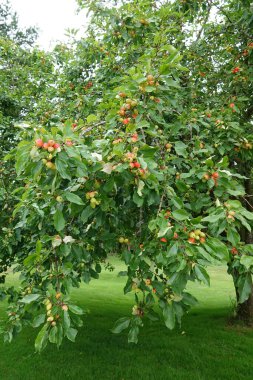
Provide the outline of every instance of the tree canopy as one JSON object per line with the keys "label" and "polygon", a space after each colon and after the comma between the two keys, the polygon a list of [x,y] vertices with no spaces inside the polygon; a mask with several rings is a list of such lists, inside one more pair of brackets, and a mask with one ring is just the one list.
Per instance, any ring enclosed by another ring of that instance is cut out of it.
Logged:
{"label": "tree canopy", "polygon": [[58,45],[48,59],[48,71],[42,68],[43,53],[36,50],[36,59],[40,58],[40,64],[32,63],[36,87],[27,97],[33,110],[20,116],[29,123],[18,136],[22,140],[7,159],[15,157],[18,182],[14,192],[17,201],[11,218],[13,225],[8,231],[8,243],[14,253],[3,255],[4,271],[13,264],[22,274],[21,289],[2,289],[2,295],[10,300],[5,337],[9,342],[26,324],[36,328],[42,326],[35,343],[36,349],[40,351],[50,342],[60,345],[64,337],[74,342],[78,327],[82,325],[82,311],[71,299],[71,289],[98,278],[103,266],[110,269],[110,255],[117,252],[126,263],[126,278],[125,293],[133,292],[134,303],[130,316],[122,317],[112,329],[116,334],[128,328],[128,341],[137,343],[139,330],[146,318],[155,321],[162,317],[169,330],[181,323],[182,315],[198,301],[186,290],[189,280],[209,284],[208,265],[226,263],[234,281],[238,305],[238,314],[248,318],[252,317],[252,211],[252,59],[253,55],[252,12],[250,1],[133,1],[112,2],[79,0],[79,5],[90,9],[90,24],[85,36],[71,46]]}

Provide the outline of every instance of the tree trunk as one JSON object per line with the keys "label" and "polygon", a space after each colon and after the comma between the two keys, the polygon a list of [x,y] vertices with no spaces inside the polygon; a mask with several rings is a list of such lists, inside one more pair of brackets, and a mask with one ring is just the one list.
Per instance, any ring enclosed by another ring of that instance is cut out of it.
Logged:
{"label": "tree trunk", "polygon": [[[237,302],[237,308],[236,313],[237,319],[249,324],[253,323],[253,287],[249,299],[244,302],[239,304],[239,295],[238,290],[236,285],[239,274],[235,269],[232,274],[235,287]],[[253,212],[253,180],[250,178],[245,180],[245,188],[246,194],[244,200],[244,205],[247,210]],[[253,235],[252,231],[250,232],[244,228],[243,228],[241,232],[241,240],[245,242],[245,244],[253,244]],[[249,170],[247,174],[251,176],[251,170]]]}
{"label": "tree trunk", "polygon": [[241,303],[238,303],[237,308],[237,319],[240,320],[244,321],[247,324],[252,324],[253,322],[253,292],[251,292],[250,296],[247,301],[244,302],[240,304]]}

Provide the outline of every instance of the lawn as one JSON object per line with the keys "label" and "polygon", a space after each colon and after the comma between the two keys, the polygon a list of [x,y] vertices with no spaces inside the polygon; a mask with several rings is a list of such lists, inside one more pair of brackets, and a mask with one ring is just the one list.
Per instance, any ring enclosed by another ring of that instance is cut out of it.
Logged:
{"label": "lawn", "polygon": [[[112,260],[117,269],[111,273],[107,271],[102,273],[100,280],[95,280],[89,285],[84,285],[79,289],[73,291],[73,297],[78,304],[91,312],[85,318],[84,327],[80,330],[75,344],[66,340],[58,351],[52,344],[40,355],[34,353],[33,345],[36,331],[24,330],[12,344],[4,344],[0,340],[0,380],[7,380],[60,379],[103,380],[166,380],[172,379],[203,380],[234,380],[253,379],[253,331],[246,328],[233,328],[226,322],[232,311],[234,295],[231,278],[227,275],[225,267],[215,267],[211,269],[211,288],[197,284],[190,285],[191,292],[199,299],[199,305],[183,318],[182,328],[174,331],[168,331],[162,323],[151,324],[147,321],[141,333],[138,345],[127,344],[126,334],[118,335],[113,335],[110,331],[114,321],[119,317],[127,315],[131,310],[133,299],[132,295],[124,296],[122,290],[125,279],[117,276],[119,270],[123,269],[122,264],[116,259]],[[6,305],[0,302],[1,324]],[[17,278],[10,278],[9,282],[17,284]]]}

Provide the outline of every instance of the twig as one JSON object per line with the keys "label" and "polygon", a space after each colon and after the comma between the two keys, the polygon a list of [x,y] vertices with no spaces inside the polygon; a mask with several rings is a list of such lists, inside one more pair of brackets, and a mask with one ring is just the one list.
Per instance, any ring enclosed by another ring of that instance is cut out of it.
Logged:
{"label": "twig", "polygon": [[206,16],[205,16],[201,29],[200,29],[196,39],[195,42],[196,44],[200,38],[202,33],[209,18],[210,13],[212,6],[212,4],[209,4]]}
{"label": "twig", "polygon": [[248,198],[242,197],[244,200],[250,207],[251,208],[253,209],[253,207],[251,203],[246,199]]}
{"label": "twig", "polygon": [[162,204],[165,196],[165,190],[164,190],[162,195],[161,198],[158,210],[157,215],[158,216],[162,208]]}
{"label": "twig", "polygon": [[103,125],[107,122],[103,121],[101,121],[89,127],[84,130],[83,129],[83,127],[80,128],[82,131],[80,134],[82,135],[87,133],[94,129],[95,128],[101,125]]}

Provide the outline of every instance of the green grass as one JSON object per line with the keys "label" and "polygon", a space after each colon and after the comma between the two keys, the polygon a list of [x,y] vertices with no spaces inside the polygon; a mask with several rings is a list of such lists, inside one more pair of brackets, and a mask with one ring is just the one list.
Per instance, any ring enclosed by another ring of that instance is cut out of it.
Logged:
{"label": "green grass", "polygon": [[[92,380],[179,380],[183,379],[192,380],[234,380],[253,379],[253,331],[246,328],[233,328],[228,325],[227,318],[231,313],[234,294],[231,278],[226,274],[226,267],[211,268],[211,287],[195,284],[191,285],[190,289],[199,300],[199,305],[183,318],[182,328],[174,331],[168,331],[162,323],[155,323],[151,324],[147,321],[141,333],[138,345],[128,344],[126,334],[114,335],[109,331],[115,320],[130,313],[133,301],[132,295],[124,296],[122,290],[126,278],[117,277],[117,272],[124,268],[117,259],[112,259],[117,268],[113,273],[103,272],[100,280],[95,280],[89,285],[83,285],[80,289],[73,291],[73,298],[82,307],[91,311],[84,319],[84,327],[80,330],[75,344],[65,340],[63,346],[58,350],[51,345],[40,355],[34,353],[33,343],[37,332],[26,328],[12,344],[5,344],[0,341],[0,380],[28,380],[32,379],[45,380],[71,379]],[[6,305],[0,302],[0,319],[2,320]],[[11,283],[17,284],[17,278],[9,278]]]}

